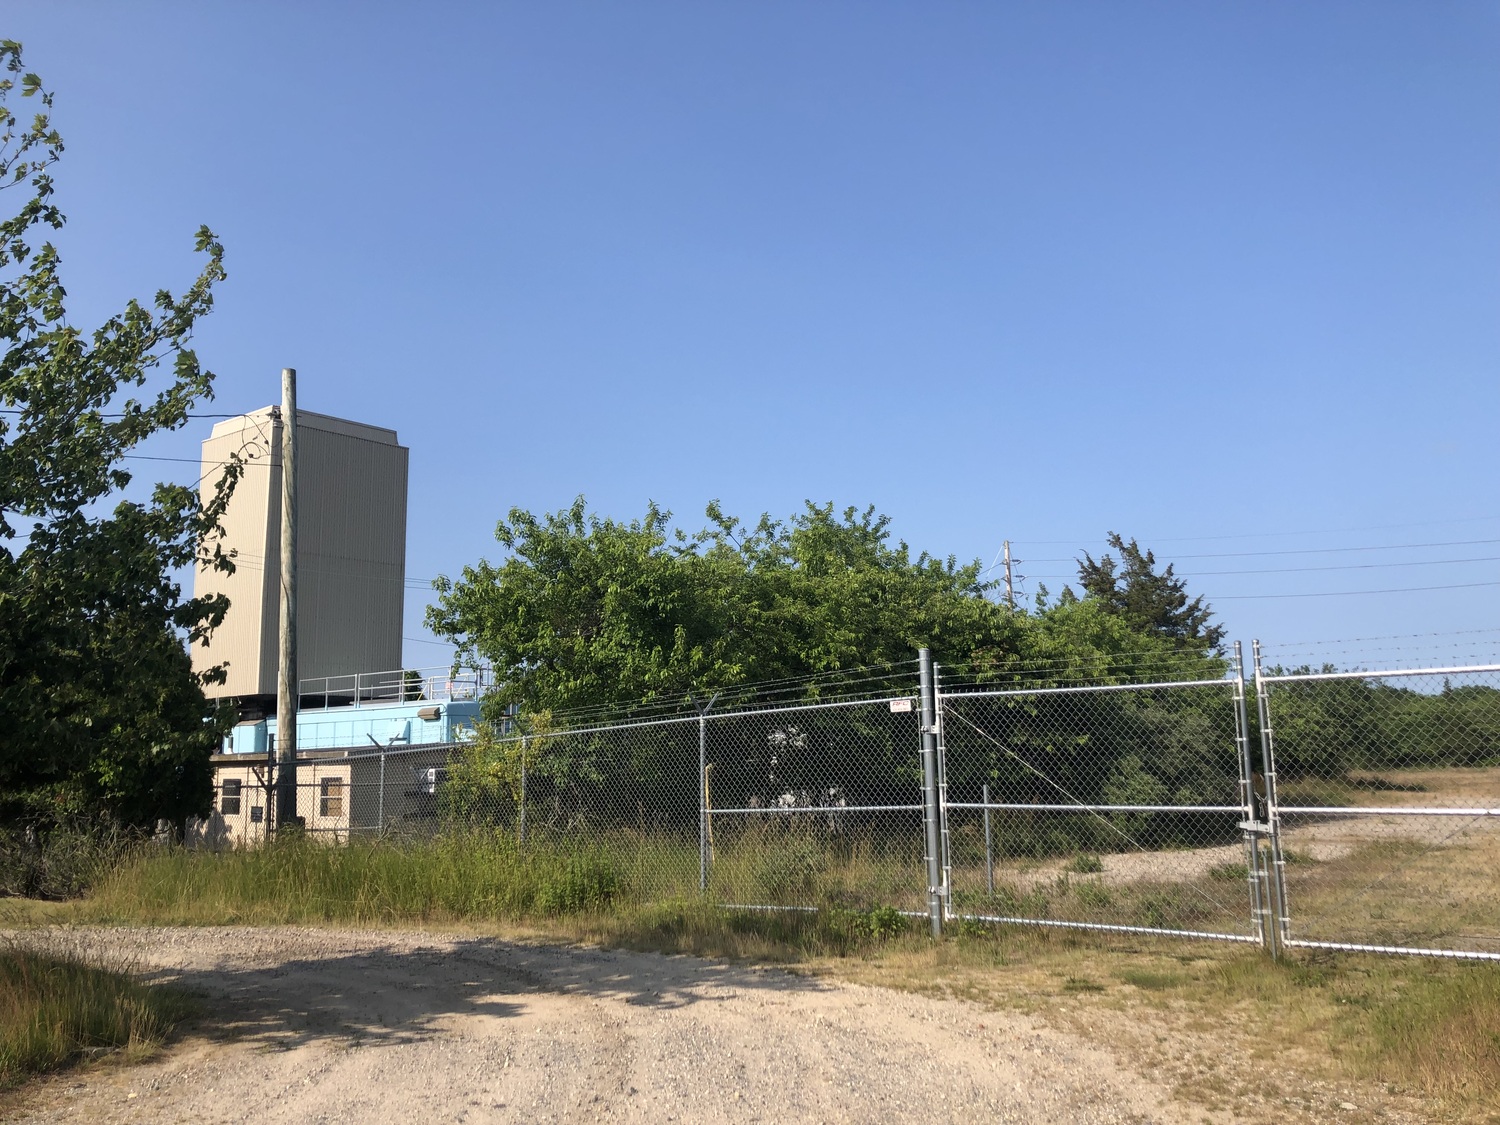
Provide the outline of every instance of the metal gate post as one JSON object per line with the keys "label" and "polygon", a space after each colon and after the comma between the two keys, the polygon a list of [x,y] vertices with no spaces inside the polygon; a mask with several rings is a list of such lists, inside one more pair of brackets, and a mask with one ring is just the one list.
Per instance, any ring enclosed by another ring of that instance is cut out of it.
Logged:
{"label": "metal gate post", "polygon": [[521,758],[520,763],[520,775],[519,796],[517,820],[518,840],[519,846],[524,848],[527,842],[527,820],[526,816],[527,804],[527,757],[528,743],[527,736],[523,734],[520,741]]}
{"label": "metal gate post", "polygon": [[708,813],[707,735],[706,716],[721,693],[715,692],[702,705],[690,696],[699,713],[699,758],[698,773],[700,800],[700,892],[706,892],[710,870]]}
{"label": "metal gate post", "polygon": [[1233,686],[1235,711],[1236,745],[1239,758],[1239,787],[1243,816],[1240,826],[1246,849],[1247,877],[1253,934],[1259,943],[1274,955],[1275,951],[1267,925],[1269,888],[1264,885],[1259,838],[1264,828],[1257,816],[1249,740],[1242,642],[1236,641],[1234,645],[1235,675]]}
{"label": "metal gate post", "polygon": [[1269,892],[1276,919],[1276,940],[1280,946],[1291,940],[1285,879],[1285,861],[1281,845],[1273,730],[1272,731],[1268,689],[1263,676],[1260,642],[1256,638],[1252,643],[1262,755],[1263,796],[1269,843]]}
{"label": "metal gate post", "polygon": [[943,920],[940,821],[938,779],[936,713],[931,653],[925,646],[919,652],[920,726],[921,759],[923,771],[923,798],[926,862],[928,885],[928,902],[932,937],[941,937]]}
{"label": "metal gate post", "polygon": [[933,684],[934,710],[937,745],[938,797],[940,839],[941,901],[945,920],[952,918],[952,866],[946,764],[946,750],[943,696],[941,690],[940,665],[933,664]]}

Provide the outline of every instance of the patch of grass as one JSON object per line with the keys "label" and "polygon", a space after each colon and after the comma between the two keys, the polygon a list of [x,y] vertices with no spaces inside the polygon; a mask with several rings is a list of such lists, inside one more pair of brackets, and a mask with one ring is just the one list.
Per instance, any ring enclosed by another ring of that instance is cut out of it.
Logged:
{"label": "patch of grass", "polygon": [[122,856],[139,844],[140,840],[119,829],[108,826],[64,824],[39,833],[28,833],[12,828],[0,827],[0,895],[59,901],[77,897],[85,893],[116,865]]}
{"label": "patch of grass", "polygon": [[1354,1020],[1359,1032],[1349,1038],[1357,1045],[1355,1057],[1371,1076],[1386,1082],[1412,1087],[1448,1099],[1494,1104],[1500,1093],[1500,972],[1495,967],[1467,965],[1452,971],[1415,971],[1361,1008]]}
{"label": "patch of grass", "polygon": [[163,1041],[177,1022],[192,1013],[194,1005],[185,995],[165,987],[144,985],[129,975],[81,960],[12,948],[0,948],[0,1088],[12,1087],[32,1075],[58,1068],[80,1057],[122,1049],[144,1053]]}
{"label": "patch of grass", "polygon": [[1070,976],[1065,978],[1063,988],[1065,992],[1105,992],[1105,986],[1088,978]]}
{"label": "patch of grass", "polygon": [[1066,866],[1066,870],[1080,874],[1096,874],[1103,872],[1103,864],[1101,858],[1096,854],[1084,852],[1080,852],[1073,857]]}
{"label": "patch of grass", "polygon": [[1145,991],[1162,991],[1179,987],[1184,984],[1186,979],[1181,973],[1148,969],[1139,969],[1125,968],[1116,975],[1123,982]]}
{"label": "patch of grass", "polygon": [[1242,863],[1228,862],[1215,865],[1209,869],[1208,874],[1211,879],[1222,882],[1234,882],[1241,883],[1246,881],[1250,873],[1247,865]]}
{"label": "patch of grass", "polygon": [[1100,881],[1086,881],[1076,885],[1074,891],[1079,902],[1086,907],[1097,909],[1107,908],[1113,905],[1115,901],[1115,894]]}

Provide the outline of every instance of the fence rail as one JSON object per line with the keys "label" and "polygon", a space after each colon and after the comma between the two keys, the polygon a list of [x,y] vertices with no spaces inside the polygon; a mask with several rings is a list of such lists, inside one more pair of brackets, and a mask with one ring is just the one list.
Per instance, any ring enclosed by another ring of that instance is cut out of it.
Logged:
{"label": "fence rail", "polygon": [[[893,909],[931,920],[935,932],[953,919],[1263,944],[1267,949],[1306,948],[1500,959],[1500,908],[1492,874],[1500,865],[1500,664],[1354,671],[1267,668],[1256,644],[1248,667],[1237,644],[1224,677],[1079,685],[944,687],[944,672],[925,658],[911,691],[866,698],[717,710],[706,700],[691,714],[436,746],[354,748],[308,755],[297,767],[298,813],[309,833],[328,840],[482,832],[514,840],[518,858],[538,849],[606,858],[619,870],[617,893],[646,902],[699,895],[744,910]],[[269,762],[250,756],[219,766],[214,815],[199,826],[199,840],[214,845],[255,842],[267,831]],[[347,685],[319,684],[325,696],[344,690],[373,699],[410,690],[417,677],[404,672]]]}

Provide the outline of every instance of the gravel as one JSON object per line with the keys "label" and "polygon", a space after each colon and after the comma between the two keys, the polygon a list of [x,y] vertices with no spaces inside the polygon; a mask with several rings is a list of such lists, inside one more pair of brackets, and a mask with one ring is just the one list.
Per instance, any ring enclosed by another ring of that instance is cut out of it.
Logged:
{"label": "gravel", "polygon": [[1172,1103],[1168,1091],[1121,1067],[1106,1052],[1024,1015],[990,1011],[973,1004],[821,980],[775,969],[722,964],[699,959],[416,932],[221,927],[217,928],[53,928],[14,933],[9,939],[102,955],[201,992],[208,1014],[164,1053],[142,1066],[89,1066],[32,1084],[3,1116],[18,1122],[332,1122],[383,1123],[526,1121],[853,1121],[1178,1122],[1202,1117]]}

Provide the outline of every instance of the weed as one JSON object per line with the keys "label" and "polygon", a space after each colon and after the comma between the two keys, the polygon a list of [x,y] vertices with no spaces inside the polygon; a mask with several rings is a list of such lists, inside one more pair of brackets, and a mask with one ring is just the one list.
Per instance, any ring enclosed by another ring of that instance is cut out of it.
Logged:
{"label": "weed", "polygon": [[1088,978],[1070,976],[1065,978],[1063,986],[1064,992],[1088,992],[1095,993],[1105,991],[1105,986]]}
{"label": "weed", "polygon": [[28,1076],[62,1066],[85,1053],[124,1048],[144,1050],[162,1041],[178,1021],[191,1013],[193,1005],[183,994],[157,986],[146,986],[125,974],[83,961],[10,948],[0,950],[0,1089],[15,1085]]}
{"label": "weed", "polygon": [[895,908],[891,906],[882,906],[874,909],[868,913],[867,918],[871,936],[878,940],[884,940],[903,934],[908,929],[908,919]]}
{"label": "weed", "polygon": [[1209,877],[1217,881],[1228,882],[1245,882],[1250,874],[1247,864],[1229,862],[1215,865],[1208,870]]}
{"label": "weed", "polygon": [[1103,864],[1101,858],[1096,854],[1085,852],[1080,852],[1074,856],[1066,866],[1066,870],[1079,874],[1096,874],[1103,872]]}
{"label": "weed", "polygon": [[1107,908],[1115,903],[1115,894],[1100,881],[1088,881],[1077,884],[1075,889],[1077,898],[1081,904],[1087,907],[1098,909]]}

